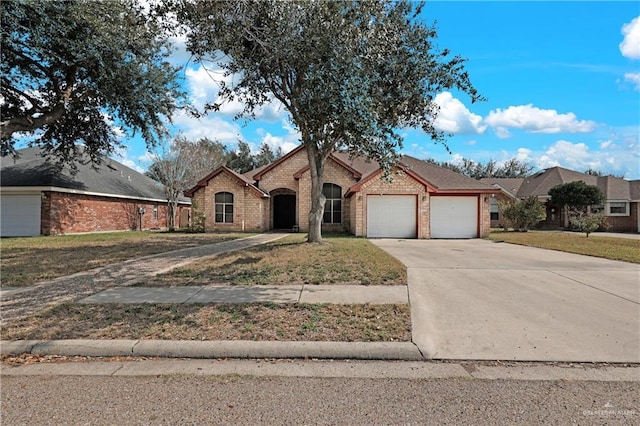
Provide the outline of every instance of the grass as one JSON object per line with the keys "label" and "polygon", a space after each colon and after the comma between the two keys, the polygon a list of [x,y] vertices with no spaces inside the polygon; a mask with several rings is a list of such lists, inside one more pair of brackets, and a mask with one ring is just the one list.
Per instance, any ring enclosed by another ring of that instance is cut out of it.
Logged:
{"label": "grass", "polygon": [[520,232],[492,231],[489,237],[490,240],[503,241],[509,243],[554,250],[634,263],[640,263],[640,241],[632,239],[609,237],[592,236],[588,238],[584,234],[546,231],[532,231],[524,233]]}
{"label": "grass", "polygon": [[110,233],[20,238],[8,238],[0,240],[0,252],[1,286],[6,287],[22,287],[41,281],[75,273],[130,259],[177,249],[212,243],[246,236],[250,234],[194,234],[159,232],[140,232],[135,231]]}
{"label": "grass", "polygon": [[141,286],[174,286],[220,284],[241,285],[316,284],[383,285],[406,285],[406,269],[403,264],[365,239],[339,235],[324,236],[325,244],[307,244],[305,234],[295,234],[262,246],[224,255],[188,265],[139,284]]}
{"label": "grass", "polygon": [[34,339],[39,340],[62,339],[148,339],[171,340],[245,340],[268,341],[362,341],[371,342],[394,341],[411,341],[409,305],[351,305],[279,304],[275,303],[257,304],[223,304],[201,305],[159,304],[125,304],[89,305],[68,303],[59,305],[6,326],[1,329],[3,339],[14,340]]}

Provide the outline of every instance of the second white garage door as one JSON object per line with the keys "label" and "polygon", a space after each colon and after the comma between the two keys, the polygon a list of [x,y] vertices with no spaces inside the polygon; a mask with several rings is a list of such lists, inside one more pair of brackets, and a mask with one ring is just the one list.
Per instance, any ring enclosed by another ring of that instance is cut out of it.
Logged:
{"label": "second white garage door", "polygon": [[478,197],[434,196],[430,198],[430,218],[431,238],[478,238]]}
{"label": "second white garage door", "polygon": [[384,195],[380,196],[376,195],[370,195],[367,199],[367,237],[374,238],[417,238],[417,205],[416,196]]}

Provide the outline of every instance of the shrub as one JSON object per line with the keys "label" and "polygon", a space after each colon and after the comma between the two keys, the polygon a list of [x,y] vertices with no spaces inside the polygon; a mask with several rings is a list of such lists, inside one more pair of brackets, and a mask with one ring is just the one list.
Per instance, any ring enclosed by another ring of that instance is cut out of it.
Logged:
{"label": "shrub", "polygon": [[600,213],[595,214],[586,212],[579,210],[575,210],[569,213],[569,222],[573,230],[586,233],[586,237],[588,238],[589,234],[595,231],[601,227],[606,227],[606,218],[604,214]]}
{"label": "shrub", "polygon": [[505,219],[514,229],[525,232],[530,228],[546,218],[546,209],[544,204],[534,195],[523,200],[500,203],[502,212]]}

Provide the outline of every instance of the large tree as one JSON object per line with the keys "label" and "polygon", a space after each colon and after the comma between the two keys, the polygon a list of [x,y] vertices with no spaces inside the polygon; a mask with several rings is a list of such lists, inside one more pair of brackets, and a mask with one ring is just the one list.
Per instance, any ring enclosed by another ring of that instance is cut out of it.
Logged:
{"label": "large tree", "polygon": [[548,204],[562,207],[564,212],[564,226],[568,228],[572,217],[581,217],[585,215],[589,216],[591,214],[590,207],[594,205],[598,205],[604,203],[604,194],[597,186],[589,185],[582,181],[571,182],[557,185],[550,189],[548,193],[550,197]]}
{"label": "large tree", "polygon": [[470,96],[473,102],[481,99],[464,68],[464,59],[436,46],[436,28],[422,22],[420,15],[422,5],[405,0],[335,1],[215,1],[181,0],[177,16],[187,29],[187,47],[201,64],[214,63],[224,71],[231,83],[221,82],[220,99],[224,101],[239,100],[245,104],[244,113],[250,115],[260,106],[275,99],[283,105],[299,132],[308,157],[312,185],[308,242],[322,242],[321,229],[325,200],[322,191],[325,162],[331,152],[340,149],[375,160],[387,172],[398,159],[397,149],[402,146],[401,129],[408,127],[420,128],[435,141],[443,142],[446,135],[433,126],[438,110],[434,97],[441,91],[456,89]]}
{"label": "large tree", "polygon": [[178,202],[183,193],[194,186],[197,182],[209,173],[225,163],[227,154],[225,146],[219,142],[204,138],[196,142],[190,141],[180,135],[172,141],[169,145],[153,155],[153,163],[145,174],[163,184],[168,204],[168,226],[171,231],[175,229],[175,214]]}
{"label": "large tree", "polygon": [[[135,0],[95,0],[42,1],[13,0],[0,2],[1,22],[1,72],[0,105],[3,113],[0,122],[1,156],[15,153],[16,136],[43,147],[44,153],[56,156],[59,160],[70,163],[80,159],[81,152],[87,153],[91,161],[99,162],[100,156],[112,153],[120,144],[115,126],[140,133],[149,146],[153,146],[165,134],[164,119],[171,116],[182,94],[175,77],[176,70],[166,61],[169,50],[161,21],[151,18]],[[80,150],[77,143],[84,144],[84,149]]]}

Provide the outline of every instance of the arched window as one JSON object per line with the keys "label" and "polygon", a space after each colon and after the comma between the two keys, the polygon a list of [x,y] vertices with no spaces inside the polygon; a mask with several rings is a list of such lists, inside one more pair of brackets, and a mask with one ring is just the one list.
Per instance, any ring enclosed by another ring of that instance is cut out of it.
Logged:
{"label": "arched window", "polygon": [[324,183],[323,188],[323,193],[326,198],[324,214],[323,219],[323,223],[330,224],[340,224],[342,221],[342,203],[341,194],[342,192],[341,187],[332,183]]}
{"label": "arched window", "polygon": [[233,201],[234,197],[232,193],[226,192],[219,192],[215,194],[215,223],[233,223]]}

